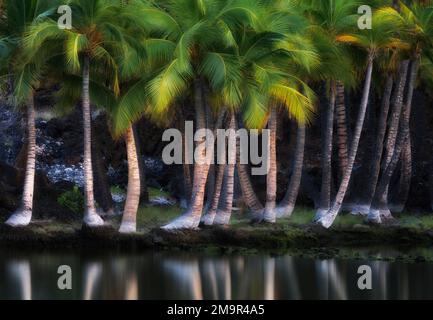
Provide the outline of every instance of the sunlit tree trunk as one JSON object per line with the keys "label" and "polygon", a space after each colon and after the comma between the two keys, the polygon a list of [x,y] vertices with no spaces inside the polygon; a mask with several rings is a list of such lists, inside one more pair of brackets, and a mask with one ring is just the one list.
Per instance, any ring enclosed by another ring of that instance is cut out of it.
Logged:
{"label": "sunlit tree trunk", "polygon": [[[198,227],[200,222],[203,210],[206,184],[210,165],[207,155],[209,152],[213,155],[213,144],[207,142],[206,137],[202,137],[202,139],[196,143],[195,161],[194,170],[192,196],[187,212],[162,228],[166,230],[181,229],[193,229]],[[201,78],[194,81],[194,104],[196,116],[196,130],[206,129],[206,122],[204,108],[204,98]]]}
{"label": "sunlit tree trunk", "polygon": [[266,203],[263,218],[265,222],[276,223],[276,213],[275,209],[276,205],[277,183],[277,158],[276,145],[277,123],[277,111],[275,107],[272,107],[268,124],[268,128],[270,131],[270,138],[269,161],[269,169],[267,177],[267,184]]}
{"label": "sunlit tree trunk", "polygon": [[315,219],[317,220],[327,213],[330,208],[331,202],[331,190],[332,168],[332,160],[333,138],[334,115],[334,111],[336,100],[336,86],[334,81],[331,81],[330,91],[329,106],[326,112],[326,117],[324,125],[322,146],[322,155],[321,162],[322,176],[320,197],[320,201],[318,210],[317,210]]}
{"label": "sunlit tree trunk", "polygon": [[229,129],[230,133],[228,139],[228,163],[226,167],[225,184],[225,202],[221,209],[217,211],[216,218],[215,216],[214,224],[221,225],[225,225],[229,224],[230,219],[233,207],[234,189],[234,177],[236,161],[236,150],[237,146],[236,127],[236,121],[235,114],[232,112],[230,119]]}
{"label": "sunlit tree trunk", "polygon": [[136,146],[133,129],[129,127],[126,133],[125,141],[126,141],[128,164],[128,180],[127,193],[124,211],[122,220],[121,225],[119,231],[122,233],[132,233],[137,231],[136,223],[138,207],[139,207],[141,186],[140,185],[140,173]]}
{"label": "sunlit tree trunk", "polygon": [[91,145],[92,141],[91,136],[91,112],[89,90],[90,74],[89,70],[90,66],[90,60],[88,56],[84,56],[83,73],[83,85],[82,100],[83,116],[84,138],[84,183],[85,203],[84,224],[90,227],[98,227],[104,225],[104,221],[102,219],[97,213],[95,208],[93,179],[92,158]]}
{"label": "sunlit tree trunk", "polygon": [[305,146],[306,130],[304,124],[297,124],[297,139],[293,164],[293,169],[288,188],[284,198],[280,203],[277,209],[277,217],[289,217],[293,212],[296,202],[298,195],[301,182],[303,167]]}
{"label": "sunlit tree trunk", "polygon": [[23,192],[22,197],[21,204],[19,208],[6,222],[7,225],[14,227],[20,227],[29,225],[32,217],[33,202],[34,196],[35,175],[36,171],[36,139],[35,116],[34,97],[32,92],[29,97],[27,105],[27,158]]}
{"label": "sunlit tree trunk", "polygon": [[374,153],[369,175],[366,192],[365,193],[365,203],[360,203],[357,207],[352,209],[352,214],[357,214],[368,215],[377,184],[380,172],[380,164],[382,159],[383,151],[383,145],[386,132],[388,115],[389,111],[390,104],[393,85],[394,80],[392,75],[388,75],[385,86],[379,120]]}
{"label": "sunlit tree trunk", "polygon": [[143,205],[147,204],[149,201],[149,194],[148,190],[147,185],[146,171],[145,164],[142,158],[141,147],[141,143],[140,136],[138,132],[136,124],[131,127],[133,128],[135,143],[137,151],[138,167],[139,165],[140,175],[140,206]]}
{"label": "sunlit tree trunk", "polygon": [[340,210],[348,188],[352,174],[353,168],[358,151],[359,143],[364,123],[369,98],[373,68],[373,57],[370,53],[368,60],[368,66],[367,68],[363,94],[352,143],[351,144],[348,161],[348,165],[345,172],[334,202],[331,209],[317,221],[321,225],[326,228],[329,228],[333,223]]}
{"label": "sunlit tree trunk", "polygon": [[412,105],[412,100],[416,82],[419,66],[419,61],[417,59],[412,61],[411,65],[410,78],[407,93],[406,103],[402,115],[403,118],[400,122],[400,130],[398,130],[398,135],[396,139],[397,142],[394,146],[394,151],[390,161],[382,175],[374,197],[371,209],[367,218],[371,223],[379,223],[383,222],[383,219],[388,219],[392,217],[388,205],[388,192],[389,186],[392,176],[400,158],[404,145],[410,134],[409,123]]}

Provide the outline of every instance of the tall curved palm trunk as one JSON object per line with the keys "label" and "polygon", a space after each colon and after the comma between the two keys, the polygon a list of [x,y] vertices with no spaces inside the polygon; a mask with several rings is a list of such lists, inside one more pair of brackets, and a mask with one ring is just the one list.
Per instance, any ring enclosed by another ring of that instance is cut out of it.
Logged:
{"label": "tall curved palm trunk", "polygon": [[213,224],[222,225],[228,225],[231,217],[233,207],[234,189],[234,178],[236,161],[237,147],[236,124],[236,117],[233,111],[230,118],[228,144],[228,163],[226,167],[225,184],[225,202],[221,210],[217,210],[217,213]]}
{"label": "tall curved palm trunk", "polygon": [[[189,207],[186,213],[163,227],[164,230],[187,229],[194,229],[199,226],[203,210],[207,177],[209,172],[210,164],[207,155],[208,153],[213,154],[214,150],[213,151],[214,146],[206,142],[206,137],[202,137],[202,139],[196,143],[193,183],[192,196]],[[206,119],[204,109],[204,100],[202,79],[197,78],[194,82],[194,105],[196,117],[196,130],[206,129]]]}
{"label": "tall curved palm trunk", "polygon": [[95,208],[94,191],[92,160],[91,135],[91,118],[90,95],[89,91],[90,75],[90,59],[87,55],[84,57],[83,72],[82,106],[83,112],[84,144],[84,183],[85,203],[84,224],[90,227],[98,227],[103,225],[104,223],[103,219],[98,215]]}
{"label": "tall curved palm trunk", "polygon": [[137,231],[136,223],[137,213],[140,201],[141,188],[140,179],[140,171],[137,151],[134,132],[132,126],[127,130],[125,139],[126,143],[128,163],[128,180],[127,193],[124,211],[121,224],[119,231],[121,233],[133,233]]}
{"label": "tall curved palm trunk", "polygon": [[270,131],[270,137],[269,160],[269,169],[267,177],[267,184],[266,203],[263,216],[263,219],[265,222],[274,223],[276,222],[276,213],[275,209],[276,205],[277,181],[277,159],[276,146],[277,122],[277,111],[275,107],[272,107],[269,120],[268,128]]}
{"label": "tall curved palm trunk", "polygon": [[297,131],[297,140],[295,150],[295,157],[293,163],[293,171],[290,180],[288,188],[284,198],[280,203],[277,208],[277,217],[289,217],[293,213],[298,195],[301,182],[303,167],[305,146],[306,134],[306,129],[304,124],[298,124]]}
{"label": "tall curved palm trunk", "polygon": [[6,221],[6,224],[13,227],[27,226],[31,222],[32,215],[34,191],[36,164],[36,139],[35,118],[34,97],[32,92],[29,98],[27,106],[27,158],[25,175],[22,199],[20,208]]}
{"label": "tall curved palm trunk", "polygon": [[334,81],[332,81],[330,91],[329,106],[326,112],[326,117],[324,125],[324,130],[322,130],[324,139],[322,142],[322,155],[321,162],[322,172],[322,176],[319,207],[316,213],[315,219],[317,220],[327,213],[330,208],[331,204],[331,190],[332,168],[332,160],[333,138],[334,115],[334,111],[336,102],[336,86]]}
{"label": "tall curved palm trunk", "polygon": [[386,155],[385,153],[383,168],[386,169],[390,162],[393,155],[398,133],[400,121],[404,100],[404,90],[406,86],[408,69],[409,67],[409,62],[410,61],[406,60],[402,62],[399,73],[397,86],[395,94],[393,101],[394,108],[391,116],[390,123],[386,145]]}
{"label": "tall curved palm trunk", "polygon": [[337,81],[336,86],[336,106],[335,110],[336,114],[337,140],[338,155],[339,165],[339,172],[341,177],[342,177],[347,166],[348,160],[348,139],[347,124],[346,115],[345,92],[345,86],[341,81]]}
{"label": "tall curved palm trunk", "polygon": [[363,95],[354,133],[353,140],[351,144],[348,161],[348,165],[344,174],[332,208],[325,214],[316,221],[325,228],[329,228],[333,223],[341,208],[351,179],[353,168],[357,154],[360,139],[363,127],[370,94],[373,66],[373,56],[369,53],[368,61],[368,65],[366,73],[366,77],[364,86]]}
{"label": "tall curved palm trunk", "polygon": [[388,219],[392,217],[388,205],[388,191],[392,176],[400,159],[405,143],[409,137],[410,133],[409,123],[412,105],[412,100],[419,68],[419,62],[417,58],[411,62],[410,76],[405,106],[402,115],[403,118],[400,123],[398,134],[391,159],[382,175],[374,197],[371,209],[367,219],[373,223],[382,223],[384,219]]}
{"label": "tall curved palm trunk", "polygon": [[368,180],[367,189],[366,188],[364,203],[361,203],[352,209],[352,214],[368,215],[377,184],[380,172],[380,165],[382,158],[384,141],[386,132],[388,115],[390,106],[392,91],[394,80],[391,74],[387,76],[387,78],[382,99],[382,103],[379,120],[374,152]]}

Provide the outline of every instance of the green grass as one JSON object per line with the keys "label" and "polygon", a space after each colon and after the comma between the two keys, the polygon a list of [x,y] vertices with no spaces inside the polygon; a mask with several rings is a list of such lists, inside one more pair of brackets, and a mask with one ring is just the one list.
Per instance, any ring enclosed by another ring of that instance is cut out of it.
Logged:
{"label": "green grass", "polygon": [[396,216],[397,220],[402,227],[421,229],[433,229],[433,216],[431,215],[426,215],[418,216],[414,215],[402,214],[403,215]]}
{"label": "green grass", "polygon": [[162,207],[154,206],[147,207],[143,207],[139,209],[137,217],[137,223],[140,228],[150,229],[155,227],[160,226],[165,224],[171,220],[177,217],[182,213],[182,209],[177,206],[166,206]]}
{"label": "green grass", "polygon": [[150,187],[148,189],[149,197],[150,199],[158,197],[170,198],[172,196],[169,193],[159,189]]}

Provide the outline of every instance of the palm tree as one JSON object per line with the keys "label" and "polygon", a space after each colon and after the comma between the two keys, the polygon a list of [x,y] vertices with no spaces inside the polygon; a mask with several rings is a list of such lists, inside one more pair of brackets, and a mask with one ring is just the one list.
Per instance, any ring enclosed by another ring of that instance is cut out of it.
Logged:
{"label": "palm tree", "polygon": [[343,45],[335,40],[337,36],[349,30],[356,20],[355,15],[358,1],[332,0],[319,1],[312,1],[305,3],[305,12],[311,23],[310,31],[313,42],[316,46],[320,55],[321,64],[317,73],[309,76],[313,80],[324,80],[327,84],[329,100],[328,106],[324,112],[324,120],[322,123],[322,152],[321,163],[322,175],[320,197],[318,208],[316,212],[316,220],[323,215],[330,209],[331,201],[332,161],[334,121],[337,96],[339,97],[337,115],[338,130],[339,138],[338,148],[339,152],[339,158],[342,163],[341,167],[347,167],[346,151],[347,145],[342,127],[347,126],[343,118],[346,110],[340,110],[345,107],[341,100],[344,95],[344,86],[341,93],[344,83],[351,84],[353,81],[351,60],[347,58],[349,54],[343,50]]}
{"label": "palm tree", "polygon": [[236,150],[237,146],[236,139],[237,139],[235,129],[236,131],[236,118],[234,113],[232,112],[230,116],[230,121],[228,126],[229,130],[228,145],[228,163],[226,167],[225,182],[224,184],[225,188],[225,200],[223,205],[221,209],[217,211],[215,218],[213,223],[217,225],[225,225],[229,224],[233,206],[234,186],[235,179],[234,178],[236,162]]}
{"label": "palm tree", "polygon": [[19,106],[26,105],[27,127],[27,150],[25,175],[23,193],[20,207],[16,212],[12,214],[6,222],[7,225],[14,227],[28,226],[32,218],[36,164],[36,138],[34,93],[39,84],[43,71],[44,64],[46,64],[47,56],[40,52],[41,56],[37,57],[29,57],[25,49],[24,41],[25,35],[30,25],[42,17],[51,15],[53,12],[53,7],[54,1],[32,0],[21,0],[19,1],[9,1],[6,5],[6,14],[7,16],[5,28],[8,38],[2,40],[2,45],[6,49],[7,56],[3,57],[9,67],[7,72],[13,71],[18,76],[15,78],[14,91],[15,103]]}
{"label": "palm tree", "polygon": [[349,155],[349,162],[342,180],[334,202],[330,210],[323,216],[317,219],[317,223],[328,229],[333,223],[340,210],[349,185],[356,156],[363,126],[370,93],[374,59],[384,49],[395,47],[403,47],[401,40],[395,38],[396,32],[402,24],[398,12],[388,6],[374,11],[373,17],[372,29],[361,30],[356,34],[341,35],[336,38],[339,42],[355,44],[362,47],[367,50],[367,65],[364,88],[352,143]]}
{"label": "palm tree", "polygon": [[284,199],[278,204],[277,211],[277,217],[290,217],[294,210],[301,182],[303,167],[305,146],[306,132],[306,128],[304,124],[300,123],[297,126],[297,138],[296,145],[294,153],[295,153],[293,162],[293,166],[289,184]]}
{"label": "palm tree", "polygon": [[122,1],[98,0],[91,1],[81,0],[71,0],[67,3],[71,8],[74,16],[72,29],[63,31],[58,28],[56,21],[45,19],[32,28],[26,40],[30,48],[39,48],[49,41],[63,41],[67,65],[72,74],[82,74],[82,102],[84,137],[84,169],[85,181],[84,186],[85,192],[85,203],[84,224],[90,227],[99,227],[104,225],[104,220],[96,213],[93,188],[93,176],[91,146],[91,131],[90,78],[92,67],[104,65],[109,67],[108,69],[113,71],[111,88],[117,93],[119,84],[115,59],[115,55],[120,51],[124,42],[123,35],[125,31],[121,28],[124,24],[120,13]]}
{"label": "palm tree", "polygon": [[404,104],[396,141],[398,141],[388,148],[388,155],[386,161],[383,166],[383,173],[375,193],[371,209],[368,216],[368,220],[375,223],[381,223],[383,218],[387,218],[391,217],[391,213],[388,207],[388,192],[390,180],[400,158],[404,145],[410,138],[410,131],[409,124],[412,105],[412,99],[419,71],[420,64],[423,54],[428,52],[432,44],[433,24],[433,7],[420,3],[415,3],[410,7],[406,6],[402,1],[399,5],[403,25],[407,31],[407,36],[403,39],[409,44],[410,52],[410,68],[406,97]]}
{"label": "palm tree", "polygon": [[[196,130],[206,129],[206,122],[205,105],[210,102],[206,92],[221,93],[222,103],[228,106],[235,106],[240,104],[241,98],[240,86],[241,80],[235,52],[234,36],[232,32],[238,25],[254,23],[257,19],[255,12],[259,9],[258,3],[211,1],[198,4],[190,0],[180,0],[162,4],[163,11],[157,6],[150,5],[137,11],[138,15],[152,15],[150,20],[142,19],[151,36],[158,35],[146,41],[146,51],[154,53],[160,65],[152,79],[140,90],[145,93],[148,108],[136,105],[130,114],[134,116],[142,114],[144,108],[153,119],[160,120],[165,117],[169,108],[173,107],[178,99],[191,96],[193,103],[196,120]],[[209,170],[206,151],[213,153],[211,150],[204,148],[206,141],[204,136],[196,145],[196,163],[194,167],[192,198],[188,210],[180,217],[163,228],[165,229],[194,228],[198,226],[202,214],[206,183]]]}

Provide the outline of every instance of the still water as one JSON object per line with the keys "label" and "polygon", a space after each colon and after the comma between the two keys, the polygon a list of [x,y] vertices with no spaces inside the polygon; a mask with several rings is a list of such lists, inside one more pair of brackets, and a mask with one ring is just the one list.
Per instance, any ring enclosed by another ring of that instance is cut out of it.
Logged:
{"label": "still water", "polygon": [[[425,263],[413,264],[393,262],[353,260],[318,260],[285,256],[272,257],[267,255],[218,257],[201,254],[154,252],[131,254],[109,253],[30,253],[5,252],[3,249],[0,253],[0,299],[429,299],[433,299],[433,264]],[[370,265],[372,272],[372,290],[362,291],[358,288],[358,269],[360,265]],[[72,271],[72,290],[63,291],[58,289],[57,283],[60,276],[57,272],[60,265],[70,266]]]}

